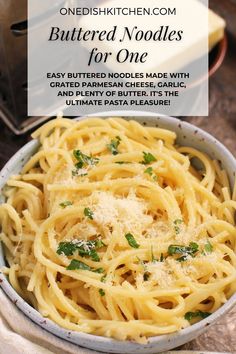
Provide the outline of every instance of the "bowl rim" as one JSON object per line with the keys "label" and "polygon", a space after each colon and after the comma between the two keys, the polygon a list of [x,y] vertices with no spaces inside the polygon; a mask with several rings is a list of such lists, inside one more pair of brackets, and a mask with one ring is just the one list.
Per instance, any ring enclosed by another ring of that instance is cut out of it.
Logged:
{"label": "bowl rim", "polygon": [[[203,74],[203,75],[197,78],[188,84],[187,89],[192,89],[203,83],[206,79],[207,80],[209,81],[211,77],[215,74],[222,65],[225,59],[228,48],[228,39],[225,29],[224,32],[223,36],[219,42],[209,51],[208,56],[208,69],[207,74]],[[216,53],[211,63],[210,60],[210,53],[215,49]]]}
{"label": "bowl rim", "polygon": [[[110,338],[74,331],[67,330],[57,324],[51,320],[42,316],[39,312],[28,304],[14,289],[9,282],[6,276],[0,271],[0,286],[4,292],[11,300],[25,315],[42,328],[60,338],[83,347],[89,348],[102,351],[102,349],[98,349],[99,344],[103,348],[107,346],[115,348],[112,352],[109,348],[109,352],[122,353],[144,353],[143,350],[147,353],[152,353],[151,349],[158,345],[161,350],[161,344],[168,343],[165,350],[171,349],[184,343],[191,340],[204,331],[204,329],[216,322],[220,317],[228,312],[236,303],[236,293],[231,296],[222,306],[208,317],[175,333],[150,337],[147,344],[140,344],[130,341],[121,341]],[[155,118],[164,125],[168,122],[184,130],[198,131],[199,135],[205,137],[210,145],[216,144],[218,151],[222,150],[227,159],[231,160],[234,166],[232,170],[234,175],[236,170],[236,160],[229,150],[220,142],[211,135],[200,128],[194,125],[176,118],[170,117],[148,112],[138,111],[113,111],[109,112],[102,112],[75,119],[80,120],[94,116],[103,118],[113,116],[121,116],[122,118],[133,119],[141,123],[144,120],[149,118],[153,120]],[[34,139],[26,144],[19,150],[12,157],[3,168],[0,173],[0,190],[4,185],[9,177],[9,173],[17,162],[24,156],[31,151],[38,148],[39,144],[38,140]],[[4,254],[0,242],[0,263],[4,261]],[[96,343],[95,348],[92,342]],[[86,345],[89,342],[91,346]],[[157,346],[154,351],[157,352]]]}
{"label": "bowl rim", "polygon": [[222,38],[216,45],[216,46],[212,48],[212,51],[215,47],[216,48],[217,52],[215,57],[213,61],[209,66],[209,78],[215,74],[221,66],[223,63],[227,52],[228,46],[228,39],[226,31],[224,29],[224,34]]}

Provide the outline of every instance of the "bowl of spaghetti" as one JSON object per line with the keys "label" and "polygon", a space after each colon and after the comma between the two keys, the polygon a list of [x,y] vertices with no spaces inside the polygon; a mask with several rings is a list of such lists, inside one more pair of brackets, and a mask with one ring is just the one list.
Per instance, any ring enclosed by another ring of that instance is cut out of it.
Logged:
{"label": "bowl of spaghetti", "polygon": [[133,117],[118,118],[114,117],[99,118],[92,117],[75,120],[60,118],[48,122],[33,134],[34,139],[27,144],[7,163],[0,176],[1,196],[0,214],[1,224],[0,280],[2,289],[29,318],[46,330],[68,341],[83,347],[110,353],[155,353],[171,349],[192,340],[229,310],[236,302],[236,230],[235,226],[236,190],[234,186],[236,161],[229,151],[219,142],[207,133],[188,123],[169,117],[149,117],[135,113]]}

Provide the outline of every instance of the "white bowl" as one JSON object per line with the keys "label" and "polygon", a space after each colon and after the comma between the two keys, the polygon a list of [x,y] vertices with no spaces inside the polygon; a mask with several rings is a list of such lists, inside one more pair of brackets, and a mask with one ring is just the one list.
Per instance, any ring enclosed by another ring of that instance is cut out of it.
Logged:
{"label": "white bowl", "polygon": [[[219,309],[207,318],[187,328],[173,334],[167,335],[162,335],[150,338],[147,344],[142,345],[129,341],[119,341],[103,337],[71,331],[64,329],[48,319],[43,317],[20,297],[12,287],[4,275],[0,272],[0,284],[5,293],[22,312],[37,324],[46,330],[68,341],[76,344],[80,346],[108,353],[130,353],[141,354],[156,353],[172,349],[192,340],[205,331],[207,327],[215,322],[236,304],[236,293]],[[177,119],[163,116],[154,116],[144,112],[109,112],[110,115],[123,116],[128,119],[134,119],[143,124],[150,126],[155,126],[172,130],[176,132],[178,137],[177,144],[194,147],[206,153],[214,159],[220,160],[223,166],[229,175],[231,186],[233,186],[236,170],[236,160],[228,150],[218,141],[210,135],[197,127]],[[39,144],[37,140],[33,140],[27,144],[14,155],[5,166],[0,174],[0,188],[2,188],[11,175],[19,173],[26,162],[38,148]],[[0,266],[5,265],[4,256],[0,247]],[[97,116],[105,116],[109,113],[97,114]],[[1,196],[0,203],[4,198]]]}

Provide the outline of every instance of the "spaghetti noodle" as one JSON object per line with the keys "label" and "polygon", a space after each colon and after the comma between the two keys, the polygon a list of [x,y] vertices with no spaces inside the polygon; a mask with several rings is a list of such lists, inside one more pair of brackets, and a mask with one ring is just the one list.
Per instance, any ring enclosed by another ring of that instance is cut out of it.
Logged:
{"label": "spaghetti noodle", "polygon": [[[213,161],[205,154],[192,148],[175,146],[176,134],[171,131],[150,127],[144,127],[135,121],[127,121],[120,118],[91,118],[80,121],[58,118],[46,124],[32,135],[40,141],[40,148],[26,164],[20,174],[10,178],[5,189],[6,202],[0,206],[1,236],[8,265],[5,270],[10,282],[17,292],[44,316],[48,317],[64,328],[124,340],[134,340],[142,344],[151,336],[175,332],[209,315],[220,307],[236,290],[236,232],[234,215],[236,206],[235,190],[232,197],[227,176],[217,161]],[[194,168],[193,158],[201,164],[199,169]]]}

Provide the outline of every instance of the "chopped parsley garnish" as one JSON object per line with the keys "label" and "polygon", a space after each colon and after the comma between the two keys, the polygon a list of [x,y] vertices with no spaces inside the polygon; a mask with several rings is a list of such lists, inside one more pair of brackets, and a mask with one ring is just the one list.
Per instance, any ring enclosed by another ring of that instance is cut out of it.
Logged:
{"label": "chopped parsley garnish", "polygon": [[180,232],[180,228],[177,226],[175,226],[174,229],[176,234],[179,234]]}
{"label": "chopped parsley garnish", "polygon": [[105,275],[101,277],[101,282],[105,283],[106,281],[106,275]]}
{"label": "chopped parsley garnish", "polygon": [[194,318],[198,318],[199,317],[203,319],[204,319],[211,315],[211,313],[207,312],[203,312],[199,310],[198,311],[192,312],[187,312],[184,317],[186,320],[190,321]]}
{"label": "chopped parsley garnish", "polygon": [[181,219],[176,219],[174,222],[175,225],[182,224],[183,222],[183,220]]}
{"label": "chopped parsley garnish", "polygon": [[153,250],[153,245],[151,245],[151,261],[154,262],[156,261]]}
{"label": "chopped parsley garnish", "polygon": [[82,177],[86,176],[89,174],[87,172],[83,172],[83,170],[77,169],[73,170],[72,171],[72,175],[73,177],[77,176]]}
{"label": "chopped parsley garnish", "polygon": [[98,249],[104,246],[103,242],[99,239],[97,240],[86,241],[82,240],[77,240],[69,242],[61,242],[58,247],[57,252],[59,255],[64,254],[65,256],[69,256],[73,255],[78,250],[78,254],[82,257],[86,257],[85,256],[91,257],[92,260],[96,262],[100,261],[99,255],[97,254],[96,249]]}
{"label": "chopped parsley garnish", "polygon": [[72,175],[73,177],[77,176],[77,172],[79,171],[76,170],[72,170]]}
{"label": "chopped parsley garnish", "polygon": [[[90,254],[88,254],[91,258],[93,261],[98,262],[100,261],[100,258],[95,249],[92,249],[92,250],[88,252]],[[87,254],[86,250],[85,253],[86,256]]]}
{"label": "chopped parsley garnish", "polygon": [[155,157],[150,153],[143,152],[143,158],[144,158],[142,162],[141,163],[146,165],[152,163],[150,162],[154,162],[157,161]]}
{"label": "chopped parsley garnish", "polygon": [[92,269],[91,267],[84,263],[78,260],[74,259],[73,259],[69,265],[68,267],[67,265],[67,270],[77,270],[81,269],[82,270],[86,270],[91,271]]}
{"label": "chopped parsley garnish", "polygon": [[151,177],[153,173],[153,168],[151,167],[149,167],[143,172],[150,175]]}
{"label": "chopped parsley garnish", "polygon": [[159,262],[163,262],[165,258],[164,257],[163,253],[161,253],[160,258],[161,259],[155,258],[153,250],[153,246],[151,246],[151,261],[152,263]]}
{"label": "chopped parsley garnish", "polygon": [[110,144],[107,144],[107,147],[113,155],[118,155],[119,151],[118,152],[118,147],[120,144],[121,138],[118,136],[116,136],[116,140],[114,139],[112,139]]}
{"label": "chopped parsley garnish", "polygon": [[102,268],[95,269],[80,261],[75,259],[74,258],[66,269],[69,270],[86,270],[98,273],[103,273],[104,271],[104,269]]}
{"label": "chopped parsley garnish", "polygon": [[204,251],[207,253],[212,253],[213,249],[213,246],[212,245],[208,240],[204,247]]}
{"label": "chopped parsley garnish", "polygon": [[180,229],[178,225],[182,224],[183,222],[183,220],[181,219],[176,219],[174,222],[174,226],[175,224],[174,229],[176,234],[179,234],[180,233]]}
{"label": "chopped parsley garnish", "polygon": [[131,164],[131,162],[129,161],[125,162],[127,161],[118,161],[114,163],[122,165],[125,164]]}
{"label": "chopped parsley garnish", "polygon": [[104,269],[102,268],[99,268],[91,270],[96,273],[100,273],[98,274],[104,273]]}
{"label": "chopped parsley garnish", "polygon": [[188,246],[174,245],[170,245],[168,248],[168,254],[171,255],[181,255],[181,257],[176,259],[176,260],[180,262],[185,261],[187,260],[188,256],[194,257],[196,252],[198,252],[199,248],[198,244],[194,243],[196,242],[191,242]]}
{"label": "chopped parsley garnish", "polygon": [[69,256],[73,255],[76,251],[77,249],[77,245],[75,243],[71,242],[60,242],[57,250],[57,253],[60,255],[65,254],[63,255]]}
{"label": "chopped parsley garnish", "polygon": [[84,215],[90,219],[93,220],[93,213],[90,208],[85,208],[84,211]]}
{"label": "chopped parsley garnish", "polygon": [[70,201],[65,201],[59,204],[61,208],[65,209],[67,206],[70,206],[74,204]]}
{"label": "chopped parsley garnish", "polygon": [[164,258],[165,260],[163,253],[161,253],[160,260],[159,259],[160,262],[164,262]]}
{"label": "chopped parsley garnish", "polygon": [[144,281],[148,281],[151,274],[149,274],[151,273],[147,271],[147,267],[146,263],[148,262],[141,260],[138,256],[137,259],[139,263],[142,267],[144,272],[143,275],[143,279]]}
{"label": "chopped parsley garnish", "polygon": [[150,175],[153,179],[154,180],[156,181],[157,179],[157,177],[155,173],[154,172],[152,167],[149,167],[143,172]]}
{"label": "chopped parsley garnish", "polygon": [[105,296],[105,291],[103,289],[99,289],[99,293],[102,297]]}
{"label": "chopped parsley garnish", "polygon": [[74,156],[78,162],[76,163],[75,167],[78,169],[80,169],[85,166],[88,165],[92,166],[97,164],[99,161],[99,159],[98,158],[94,158],[91,156],[86,155],[81,152],[80,150],[74,150],[73,153]]}
{"label": "chopped parsley garnish", "polygon": [[105,245],[101,239],[99,237],[97,240],[93,241],[88,241],[91,242],[95,242],[95,248],[98,249],[104,246],[105,246]]}
{"label": "chopped parsley garnish", "polygon": [[135,248],[139,248],[140,246],[137,242],[134,237],[131,233],[129,233],[125,235],[125,237],[131,247]]}
{"label": "chopped parsley garnish", "polygon": [[148,281],[149,278],[151,274],[149,274],[151,273],[147,271],[147,267],[146,263],[148,263],[142,260],[137,256],[138,263],[142,266],[144,272],[143,275],[143,279],[144,281]]}

